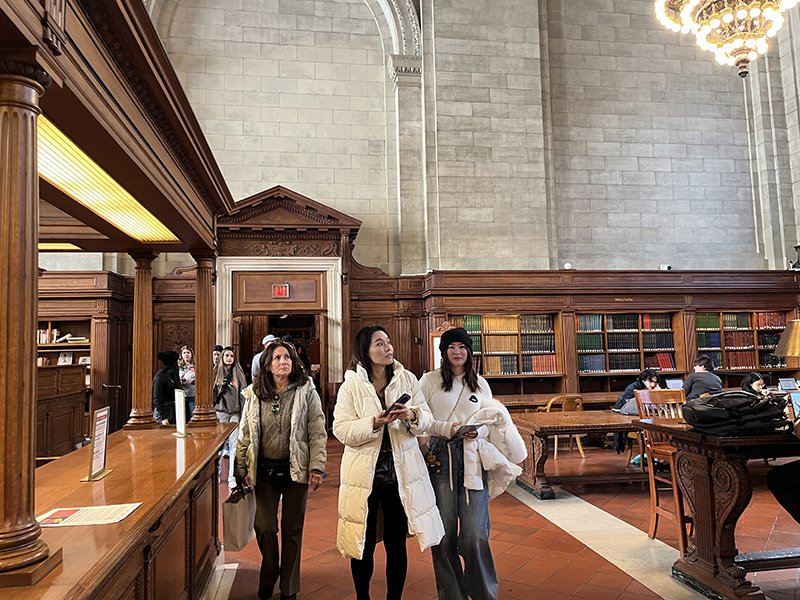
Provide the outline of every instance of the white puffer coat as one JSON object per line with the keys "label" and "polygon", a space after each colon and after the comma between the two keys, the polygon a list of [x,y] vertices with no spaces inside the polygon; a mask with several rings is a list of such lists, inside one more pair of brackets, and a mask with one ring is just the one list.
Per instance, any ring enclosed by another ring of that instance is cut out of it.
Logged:
{"label": "white puffer coat", "polygon": [[[356,374],[346,379],[339,390],[334,414],[333,433],[345,446],[340,473],[341,483],[339,492],[337,546],[344,558],[362,559],[366,532],[367,501],[372,489],[373,478],[383,435],[383,427],[373,432],[373,418],[383,410],[373,385],[369,382],[366,370],[360,364]],[[409,532],[417,538],[421,551],[439,543],[445,533],[422,454],[415,438],[429,427],[432,417],[415,376],[395,360],[393,377],[385,391],[386,406],[391,406],[404,392],[412,396],[407,405],[416,413],[416,421],[408,427],[405,421],[397,420],[388,425],[398,483],[399,494],[408,520]]]}

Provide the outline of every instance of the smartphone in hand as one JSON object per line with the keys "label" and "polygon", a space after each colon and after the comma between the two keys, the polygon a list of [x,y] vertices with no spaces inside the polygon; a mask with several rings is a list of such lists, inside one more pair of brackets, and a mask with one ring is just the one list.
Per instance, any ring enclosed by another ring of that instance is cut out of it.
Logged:
{"label": "smartphone in hand", "polygon": [[406,404],[411,398],[409,394],[405,393],[402,396],[382,413],[383,418],[384,417],[388,416],[391,411],[398,407]]}

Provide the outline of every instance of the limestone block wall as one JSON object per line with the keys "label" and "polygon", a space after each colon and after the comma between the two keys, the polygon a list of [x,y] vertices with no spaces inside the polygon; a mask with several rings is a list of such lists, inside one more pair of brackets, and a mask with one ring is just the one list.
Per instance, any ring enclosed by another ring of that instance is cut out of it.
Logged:
{"label": "limestone block wall", "polygon": [[639,0],[547,0],[552,100],[555,194],[559,264],[568,260],[578,268],[646,269],[667,263],[678,269],[758,269],[767,266],[756,242],[743,83],[732,68],[720,67],[710,53],[699,50],[693,38],[665,30],[654,17],[652,3]]}
{"label": "limestone block wall", "polygon": [[267,0],[256,2],[174,1],[169,20],[157,19],[165,45],[235,199],[243,199],[278,183],[364,221],[355,255],[366,264],[386,267],[388,260],[389,231],[387,184],[387,82],[381,34],[369,6],[362,0]]}

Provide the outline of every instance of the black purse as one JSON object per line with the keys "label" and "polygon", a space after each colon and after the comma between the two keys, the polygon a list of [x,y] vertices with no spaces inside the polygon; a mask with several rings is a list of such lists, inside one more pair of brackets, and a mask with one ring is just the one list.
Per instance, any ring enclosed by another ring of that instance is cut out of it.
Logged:
{"label": "black purse", "polygon": [[290,481],[290,460],[272,459],[260,457],[258,464],[258,478],[273,483],[284,483]]}
{"label": "black purse", "polygon": [[373,482],[373,487],[390,487],[398,484],[392,450],[383,452],[380,452],[377,460]]}

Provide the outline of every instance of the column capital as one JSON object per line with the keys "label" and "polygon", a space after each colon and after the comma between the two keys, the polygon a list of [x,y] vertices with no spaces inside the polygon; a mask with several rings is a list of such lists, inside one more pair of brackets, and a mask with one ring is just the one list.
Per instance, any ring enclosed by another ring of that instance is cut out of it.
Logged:
{"label": "column capital", "polygon": [[152,249],[146,249],[129,250],[127,254],[136,261],[145,260],[150,260],[151,262],[157,258],[159,254],[159,252]]}
{"label": "column capital", "polygon": [[422,57],[415,56],[390,54],[387,66],[390,79],[394,82],[395,86],[421,86],[422,66]]}
{"label": "column capital", "polygon": [[0,57],[0,77],[7,75],[14,75],[27,78],[37,83],[42,87],[42,91],[46,90],[52,83],[50,75],[43,69],[37,65],[13,59],[4,58]]}
{"label": "column capital", "polygon": [[190,254],[195,261],[199,264],[201,261],[205,261],[209,260],[213,263],[216,259],[219,253],[214,249],[205,249],[203,250],[196,250],[190,251]]}

